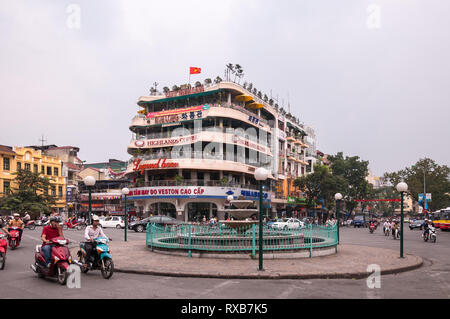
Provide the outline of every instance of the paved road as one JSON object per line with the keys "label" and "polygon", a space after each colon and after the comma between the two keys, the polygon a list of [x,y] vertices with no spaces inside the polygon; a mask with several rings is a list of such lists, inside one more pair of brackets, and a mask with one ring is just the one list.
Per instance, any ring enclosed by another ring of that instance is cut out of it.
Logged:
{"label": "paved road", "polygon": [[[149,276],[117,273],[109,280],[103,279],[98,271],[82,275],[81,289],[71,289],[59,285],[52,279],[38,279],[29,266],[33,261],[33,253],[35,245],[40,243],[41,227],[33,231],[25,230],[21,247],[14,251],[8,250],[7,268],[0,272],[1,283],[0,298],[162,298],[237,298],[241,299],[274,298],[430,298],[450,298],[450,232],[437,231],[438,238],[437,243],[424,243],[418,230],[405,230],[405,252],[421,256],[425,261],[425,265],[417,270],[395,275],[386,275],[381,277],[381,289],[368,289],[366,279],[356,280],[339,279],[333,280],[242,280],[183,278]],[[399,241],[384,236],[380,228],[372,235],[367,229],[341,228],[341,242],[347,244],[357,244],[399,250]],[[83,237],[83,231],[67,230],[64,234],[76,245]],[[107,229],[105,233],[115,240],[123,240],[123,230]],[[129,232],[129,240],[144,240],[145,234]]]}

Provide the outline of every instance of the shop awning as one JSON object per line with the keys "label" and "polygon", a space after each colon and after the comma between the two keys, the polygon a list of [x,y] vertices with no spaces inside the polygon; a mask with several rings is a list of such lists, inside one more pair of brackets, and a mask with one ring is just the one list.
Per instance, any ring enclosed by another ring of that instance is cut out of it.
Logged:
{"label": "shop awning", "polygon": [[255,109],[259,109],[264,107],[264,105],[263,104],[254,102],[255,103],[251,103],[245,106],[247,107]]}
{"label": "shop awning", "polygon": [[243,95],[238,95],[234,98],[236,101],[243,102],[248,102],[253,100],[253,97],[248,95],[242,94]]}

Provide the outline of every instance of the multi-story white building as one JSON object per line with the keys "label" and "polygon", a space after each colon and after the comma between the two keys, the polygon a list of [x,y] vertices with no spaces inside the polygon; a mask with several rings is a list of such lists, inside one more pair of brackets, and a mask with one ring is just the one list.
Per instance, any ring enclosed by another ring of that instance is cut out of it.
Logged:
{"label": "multi-story white building", "polygon": [[140,97],[137,104],[142,108],[132,120],[130,127],[133,136],[128,147],[128,153],[133,156],[128,165],[126,173],[133,181],[128,199],[133,201],[139,212],[145,216],[151,213],[161,212],[181,220],[187,221],[216,216],[220,219],[226,218],[227,199],[228,195],[238,196],[257,201],[259,196],[258,185],[254,177],[255,170],[259,167],[266,167],[271,173],[267,182],[263,195],[267,216],[275,215],[277,207],[287,203],[286,198],[289,194],[287,184],[306,172],[305,150],[308,146],[303,139],[306,134],[299,123],[292,116],[288,119],[280,115],[276,108],[267,103],[243,87],[233,82],[222,82],[214,85],[192,87],[149,96]]}

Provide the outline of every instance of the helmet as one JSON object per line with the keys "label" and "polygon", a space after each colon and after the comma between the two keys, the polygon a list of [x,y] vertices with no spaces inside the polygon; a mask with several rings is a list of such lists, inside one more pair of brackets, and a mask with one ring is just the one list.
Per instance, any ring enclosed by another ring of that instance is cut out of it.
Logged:
{"label": "helmet", "polygon": [[16,217],[20,217],[20,214],[16,213],[15,212],[13,216]]}
{"label": "helmet", "polygon": [[51,218],[50,216],[50,220],[49,218],[50,222],[55,221],[53,222],[58,222],[58,218],[56,216],[52,216]]}
{"label": "helmet", "polygon": [[92,221],[99,221],[99,217],[96,215],[95,214],[92,218]]}

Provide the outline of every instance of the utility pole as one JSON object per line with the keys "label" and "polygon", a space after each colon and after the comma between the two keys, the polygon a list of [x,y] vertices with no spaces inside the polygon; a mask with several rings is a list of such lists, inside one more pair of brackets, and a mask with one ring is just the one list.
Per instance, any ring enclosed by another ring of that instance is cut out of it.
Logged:
{"label": "utility pole", "polygon": [[48,141],[44,139],[44,136],[43,133],[41,139],[38,140],[41,141],[42,145],[42,149],[44,145],[44,142]]}

